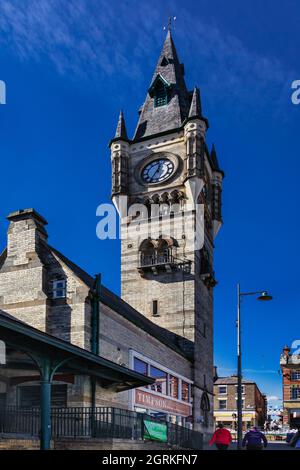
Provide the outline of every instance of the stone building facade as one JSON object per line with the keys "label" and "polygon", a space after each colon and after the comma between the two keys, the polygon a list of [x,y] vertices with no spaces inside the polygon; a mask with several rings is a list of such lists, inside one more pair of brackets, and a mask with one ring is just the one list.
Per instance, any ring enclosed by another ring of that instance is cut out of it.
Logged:
{"label": "stone building facade", "polygon": [[283,399],[283,424],[293,429],[300,427],[300,355],[296,353],[292,355],[289,346],[284,346],[280,359],[280,364],[282,375]]}
{"label": "stone building facade", "polygon": [[[128,139],[123,112],[120,116],[115,137],[110,142],[112,167],[112,199],[121,216],[122,254],[121,264],[122,278],[122,299],[100,285],[99,298],[95,305],[95,279],[48,243],[45,219],[33,209],[21,210],[8,215],[9,223],[7,246],[0,257],[0,310],[49,334],[96,353],[119,364],[155,378],[155,384],[138,390],[114,393],[96,385],[96,405],[106,405],[147,412],[210,434],[213,426],[213,289],[216,283],[213,267],[214,239],[222,224],[221,199],[223,173],[219,166],[214,145],[210,151],[205,141],[208,122],[202,113],[199,90],[188,91],[184,77],[184,67],[179,61],[171,35],[169,30],[146,99],[141,109],[136,131],[132,140]],[[91,406],[93,386],[88,377],[64,376],[57,374],[53,388],[53,398],[59,406]],[[34,405],[39,377],[22,369],[13,383],[0,381],[2,403],[27,404]]]}
{"label": "stone building facade", "polygon": [[[92,309],[91,294],[96,280],[57,250],[49,245],[46,227],[47,221],[32,208],[11,213],[8,217],[9,222],[7,247],[0,256],[0,310],[44,332],[57,337],[87,350],[91,350],[92,324]],[[155,324],[102,285],[100,285],[98,350],[100,355],[124,367],[145,373],[158,381],[155,385],[139,389],[139,395],[134,389],[117,393],[96,385],[96,406],[110,406],[146,412],[191,427],[195,423],[203,423],[207,410],[195,406],[194,359],[194,343]],[[23,369],[14,371],[13,380],[8,380],[3,371],[0,375],[0,405],[37,406],[39,398],[39,372]],[[90,378],[68,374],[56,374],[52,390],[53,404],[57,406],[91,406],[92,395]],[[140,368],[143,363],[148,363],[148,370],[143,372]]]}
{"label": "stone building facade", "polygon": [[222,224],[221,199],[223,173],[218,163],[215,147],[209,150],[206,141],[208,122],[202,113],[200,94],[198,88],[188,91],[185,82],[183,65],[179,61],[170,30],[168,32],[145,101],[140,110],[138,123],[133,139],[128,138],[124,116],[121,111],[115,136],[110,143],[112,167],[112,198],[121,218],[122,250],[121,268],[122,298],[156,324],[194,342],[194,373],[196,406],[200,408],[203,394],[208,395],[212,422],[213,388],[213,290],[216,283],[213,267],[214,240]]}
{"label": "stone building facade", "polygon": [[[236,429],[237,425],[237,377],[235,376],[216,378],[214,385],[214,417],[216,425],[221,422],[222,423],[229,428]],[[265,422],[267,419],[267,402],[266,397],[259,389],[255,382],[243,379],[242,384],[242,415],[243,429],[245,430],[252,426],[263,427]]]}

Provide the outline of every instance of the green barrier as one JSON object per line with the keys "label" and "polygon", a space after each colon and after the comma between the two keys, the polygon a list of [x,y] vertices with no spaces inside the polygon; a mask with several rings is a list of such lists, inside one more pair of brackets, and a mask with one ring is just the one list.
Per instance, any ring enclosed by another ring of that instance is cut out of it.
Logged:
{"label": "green barrier", "polygon": [[158,441],[163,442],[167,442],[167,425],[163,423],[160,423],[147,420],[144,420],[144,433],[143,438],[145,439]]}

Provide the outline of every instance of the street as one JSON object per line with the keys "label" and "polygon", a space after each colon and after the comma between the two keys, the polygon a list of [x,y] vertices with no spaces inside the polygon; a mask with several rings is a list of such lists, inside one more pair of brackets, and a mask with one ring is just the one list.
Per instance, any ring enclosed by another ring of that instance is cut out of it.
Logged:
{"label": "street", "polygon": [[[285,442],[270,442],[265,450],[268,451],[276,450],[289,451],[295,451],[300,450],[300,449],[296,449],[287,445]],[[237,450],[237,443],[235,442],[233,442],[230,446],[228,450]],[[206,446],[205,445],[204,450],[217,450],[215,446],[214,445],[212,446]]]}

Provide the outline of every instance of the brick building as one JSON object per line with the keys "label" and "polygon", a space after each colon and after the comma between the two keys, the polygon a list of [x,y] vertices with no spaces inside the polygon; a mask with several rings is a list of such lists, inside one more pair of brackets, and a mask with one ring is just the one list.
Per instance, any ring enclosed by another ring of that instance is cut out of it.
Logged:
{"label": "brick building", "polygon": [[[217,425],[220,421],[226,426],[236,430],[237,423],[237,376],[229,376],[231,377],[216,378],[214,385],[214,416],[215,422]],[[267,403],[266,396],[260,391],[255,382],[247,380],[242,380],[242,410],[243,429],[247,429],[252,425],[262,427],[267,419]]]}
{"label": "brick building", "polygon": [[284,346],[280,359],[280,364],[282,375],[283,397],[283,424],[292,428],[296,428],[300,427],[300,354],[291,354],[289,346]]}

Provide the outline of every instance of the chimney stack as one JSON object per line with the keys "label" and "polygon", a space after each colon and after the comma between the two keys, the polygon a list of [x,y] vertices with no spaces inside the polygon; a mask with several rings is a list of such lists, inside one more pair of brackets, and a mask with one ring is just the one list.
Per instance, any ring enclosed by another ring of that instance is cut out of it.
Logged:
{"label": "chimney stack", "polygon": [[283,351],[283,355],[287,357],[288,357],[290,352],[290,348],[286,345],[285,347],[284,345]]}
{"label": "chimney stack", "polygon": [[33,209],[21,209],[8,215],[7,219],[10,221],[8,232],[7,254],[7,258],[6,262],[10,265],[19,265],[28,264],[28,262],[38,258],[39,248],[39,242],[42,241],[46,242],[48,237],[45,227],[47,225],[47,221]]}

